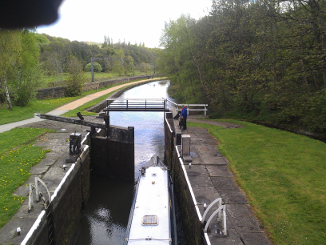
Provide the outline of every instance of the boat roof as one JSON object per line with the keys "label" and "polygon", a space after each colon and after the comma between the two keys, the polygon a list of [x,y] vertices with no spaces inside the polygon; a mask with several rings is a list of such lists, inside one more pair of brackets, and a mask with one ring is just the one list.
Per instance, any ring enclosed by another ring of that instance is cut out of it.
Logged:
{"label": "boat roof", "polygon": [[146,173],[140,176],[138,187],[138,191],[134,208],[134,210],[128,241],[128,245],[130,244],[135,245],[140,244],[147,245],[145,244],[157,245],[170,244],[171,240],[170,223],[169,191],[168,187],[169,183],[168,178],[168,172],[166,167],[156,166],[151,166],[146,169]]}

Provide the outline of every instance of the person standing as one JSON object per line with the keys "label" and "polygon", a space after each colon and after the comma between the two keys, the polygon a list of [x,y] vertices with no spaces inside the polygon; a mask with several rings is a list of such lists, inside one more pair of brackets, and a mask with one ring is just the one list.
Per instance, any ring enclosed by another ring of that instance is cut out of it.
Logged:
{"label": "person standing", "polygon": [[183,118],[183,129],[181,130],[186,130],[187,128],[186,124],[187,116],[187,108],[184,106],[182,109],[181,115]]}

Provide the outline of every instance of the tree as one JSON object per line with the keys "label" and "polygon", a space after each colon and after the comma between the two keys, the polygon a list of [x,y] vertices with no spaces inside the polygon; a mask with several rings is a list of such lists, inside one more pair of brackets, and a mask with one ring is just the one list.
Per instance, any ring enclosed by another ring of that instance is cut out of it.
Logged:
{"label": "tree", "polygon": [[123,64],[124,52],[122,48],[120,48],[120,49],[116,51],[113,59],[113,66],[112,70],[118,73],[119,75],[119,76],[124,73],[124,68]]}
{"label": "tree", "polygon": [[35,91],[39,85],[43,77],[43,70],[39,63],[38,59],[39,55],[39,49],[37,45],[36,37],[34,31],[36,30],[28,29],[24,29],[21,33],[21,37],[20,58],[18,64],[18,78],[13,81],[14,88],[15,94],[15,104],[21,106],[26,106],[30,100],[35,96]]}
{"label": "tree", "polygon": [[77,96],[81,94],[82,85],[83,85],[85,81],[85,77],[84,73],[82,69],[82,65],[75,56],[71,55],[70,54],[65,65],[66,70],[69,74],[69,78],[66,83],[67,84],[66,93],[67,96],[73,96],[71,97]]}
{"label": "tree", "polygon": [[197,21],[189,16],[182,15],[178,20],[166,23],[163,35],[161,38],[161,46],[165,47],[161,55],[159,65],[162,72],[168,75],[171,79],[172,88],[174,86],[182,88],[182,92],[178,94],[179,99],[185,100],[188,99],[195,102],[202,94],[198,91],[203,91],[206,99],[210,96],[207,92],[206,82],[203,79],[203,71],[198,62],[197,52],[198,48],[195,41],[196,37],[193,31]]}
{"label": "tree", "polygon": [[104,36],[104,41],[102,45],[102,48],[106,48],[104,47],[110,46],[110,40],[109,36]]}
{"label": "tree", "polygon": [[127,72],[131,72],[133,69],[133,58],[129,55],[130,56],[125,56],[124,59],[124,66],[125,74],[127,74]]}
{"label": "tree", "polygon": [[15,72],[17,61],[19,57],[20,44],[21,40],[20,31],[18,30],[13,31],[9,30],[0,29],[0,88],[3,82],[7,101],[9,109],[12,110],[11,101],[8,86],[8,76],[11,73],[17,73]]}
{"label": "tree", "polygon": [[25,70],[22,74],[19,87],[16,91],[15,98],[15,104],[19,106],[25,106],[34,98],[36,89],[39,86],[40,82],[43,78],[43,69],[41,65],[37,64],[36,65]]}

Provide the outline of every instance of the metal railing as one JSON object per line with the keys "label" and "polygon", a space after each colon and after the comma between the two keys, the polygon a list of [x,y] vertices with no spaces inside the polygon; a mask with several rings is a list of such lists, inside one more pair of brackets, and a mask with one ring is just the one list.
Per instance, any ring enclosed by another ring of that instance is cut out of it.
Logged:
{"label": "metal railing", "polygon": [[107,107],[103,110],[106,111],[167,111],[166,100],[164,99],[134,99],[118,100],[111,99],[107,100]]}
{"label": "metal railing", "polygon": [[[166,99],[168,107],[170,107],[172,111],[174,116],[185,106],[187,107],[188,114],[189,116],[190,112],[204,112],[205,117],[207,114],[208,108],[207,110],[208,104],[178,104],[168,99]],[[198,107],[203,107],[198,109],[197,109]]]}
{"label": "metal railing", "polygon": [[[36,191],[36,201],[39,202],[41,197],[42,201],[43,199],[45,209],[47,209],[47,205],[51,202],[50,193],[46,185],[39,177],[35,177],[35,182],[34,186],[31,182],[29,185],[29,199],[28,208],[28,212],[30,212],[33,207],[34,203],[33,201],[34,199],[33,192],[34,187]],[[45,199],[43,194],[40,190],[39,186],[39,182],[43,185],[48,195],[48,200]]]}
{"label": "metal railing", "polygon": [[147,98],[145,99],[129,99],[123,100],[107,99],[107,106],[103,111],[168,111],[168,110],[172,111],[174,117],[185,105],[187,107],[188,115],[192,112],[204,112],[205,117],[207,114],[207,110],[208,104],[178,104],[168,99],[153,99]]}
{"label": "metal railing", "polygon": [[[210,224],[210,223],[217,214],[217,220],[221,222],[222,224],[222,231],[223,235],[227,235],[226,213],[226,205],[222,205],[222,198],[217,198],[208,206],[203,215],[201,221],[202,225],[205,225],[203,229],[205,235],[206,233],[207,235],[208,228]],[[206,223],[206,217],[211,208],[217,203],[218,205],[216,206],[218,206],[217,210],[214,211],[208,219]]]}

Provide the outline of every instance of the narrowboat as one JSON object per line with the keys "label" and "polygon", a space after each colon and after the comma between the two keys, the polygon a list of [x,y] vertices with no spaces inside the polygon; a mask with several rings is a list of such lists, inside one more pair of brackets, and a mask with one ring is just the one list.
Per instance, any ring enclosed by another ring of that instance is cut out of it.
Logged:
{"label": "narrowboat", "polygon": [[129,218],[124,245],[144,245],[148,244],[155,245],[177,245],[176,223],[174,206],[173,185],[167,166],[162,162],[158,156],[154,156],[147,164],[141,168],[138,180],[135,188],[133,204],[132,205]]}

